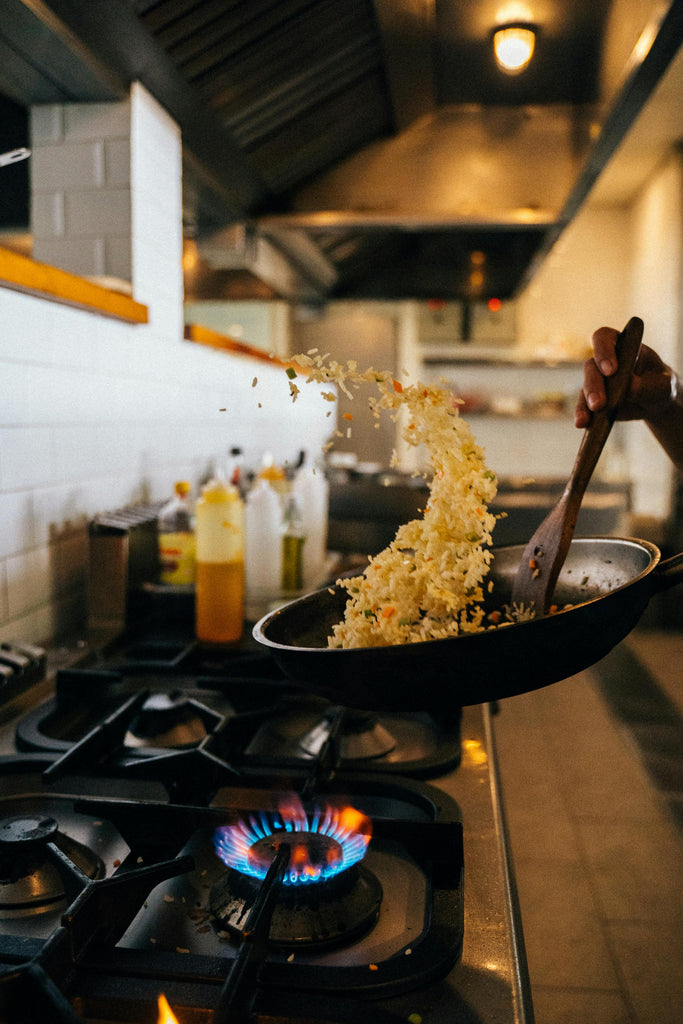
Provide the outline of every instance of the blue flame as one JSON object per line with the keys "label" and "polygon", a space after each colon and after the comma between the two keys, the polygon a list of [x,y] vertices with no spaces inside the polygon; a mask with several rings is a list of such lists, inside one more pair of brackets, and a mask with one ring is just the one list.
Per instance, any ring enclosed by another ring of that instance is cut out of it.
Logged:
{"label": "blue flame", "polygon": [[314,862],[307,856],[305,843],[298,847],[293,842],[289,866],[282,883],[289,885],[309,884],[327,879],[346,870],[364,857],[370,837],[352,827],[364,818],[352,809],[341,811],[332,808],[316,809],[309,818],[301,807],[288,807],[286,815],[261,811],[231,825],[218,828],[213,835],[216,854],[226,865],[252,877],[264,878],[268,867],[250,856],[250,850],[259,840],[285,833],[306,833],[329,837],[339,844],[338,851],[327,863]]}

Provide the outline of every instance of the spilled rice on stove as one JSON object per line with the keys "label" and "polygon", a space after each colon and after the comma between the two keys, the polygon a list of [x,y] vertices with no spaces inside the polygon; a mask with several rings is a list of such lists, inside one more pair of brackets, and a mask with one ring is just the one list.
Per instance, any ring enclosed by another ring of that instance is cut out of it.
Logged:
{"label": "spilled rice on stove", "polygon": [[[344,619],[334,627],[328,646],[348,648],[395,645],[451,637],[491,627],[482,606],[492,554],[490,548],[495,517],[487,508],[497,492],[496,476],[486,465],[483,450],[478,446],[468,424],[459,416],[458,402],[447,387],[421,384],[403,385],[388,372],[371,369],[360,372],[355,361],[342,364],[311,352],[296,356],[293,361],[307,373],[307,382],[334,382],[350,398],[363,384],[374,384],[379,394],[368,399],[372,415],[378,418],[385,409],[396,420],[403,411],[402,435],[410,445],[425,444],[432,472],[428,498],[422,517],[402,525],[390,545],[370,560],[362,575],[338,581],[349,593]],[[328,392],[322,397],[334,401],[335,395]]]}

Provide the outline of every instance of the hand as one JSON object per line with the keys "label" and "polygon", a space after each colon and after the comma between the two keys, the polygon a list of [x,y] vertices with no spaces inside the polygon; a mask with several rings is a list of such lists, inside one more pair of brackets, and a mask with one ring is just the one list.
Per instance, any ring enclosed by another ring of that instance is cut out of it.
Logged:
{"label": "hand", "polygon": [[[652,423],[668,412],[672,403],[674,373],[652,349],[642,344],[626,399],[618,411],[617,418],[623,420],[642,419]],[[615,346],[618,333],[614,328],[602,327],[592,335],[593,357],[585,363],[583,384],[575,411],[575,425],[581,429],[590,423],[591,413],[603,408],[606,399],[604,378],[610,376],[615,372],[617,365]]]}

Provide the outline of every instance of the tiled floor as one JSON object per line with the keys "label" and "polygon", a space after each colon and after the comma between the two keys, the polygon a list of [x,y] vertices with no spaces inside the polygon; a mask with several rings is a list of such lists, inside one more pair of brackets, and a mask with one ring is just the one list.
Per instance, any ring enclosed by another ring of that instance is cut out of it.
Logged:
{"label": "tiled floor", "polygon": [[683,1013],[683,633],[637,630],[597,667],[554,686],[502,702],[494,722],[506,810],[519,893],[537,1024],[682,1024]]}

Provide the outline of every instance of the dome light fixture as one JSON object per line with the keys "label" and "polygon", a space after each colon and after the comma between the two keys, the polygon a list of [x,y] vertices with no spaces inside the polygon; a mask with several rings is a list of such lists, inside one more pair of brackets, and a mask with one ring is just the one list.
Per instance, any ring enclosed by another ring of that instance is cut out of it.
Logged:
{"label": "dome light fixture", "polygon": [[499,66],[506,74],[517,74],[525,70],[529,64],[534,53],[536,34],[535,28],[528,24],[517,23],[505,25],[496,30],[493,37],[494,53]]}

